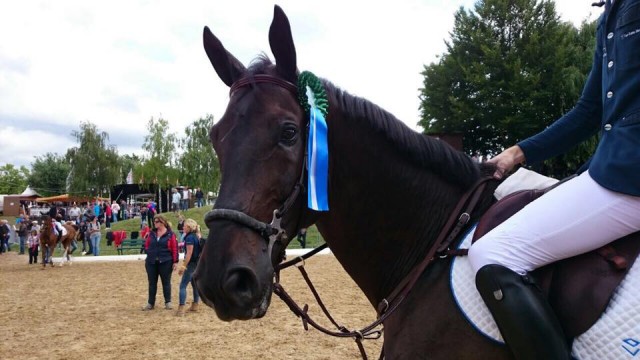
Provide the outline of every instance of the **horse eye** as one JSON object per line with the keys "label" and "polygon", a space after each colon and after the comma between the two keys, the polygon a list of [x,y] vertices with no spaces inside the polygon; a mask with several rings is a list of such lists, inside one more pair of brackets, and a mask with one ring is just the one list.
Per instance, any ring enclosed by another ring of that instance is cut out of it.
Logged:
{"label": "horse eye", "polygon": [[296,127],[292,125],[285,125],[282,131],[281,136],[281,142],[287,145],[291,145],[296,142],[298,132]]}

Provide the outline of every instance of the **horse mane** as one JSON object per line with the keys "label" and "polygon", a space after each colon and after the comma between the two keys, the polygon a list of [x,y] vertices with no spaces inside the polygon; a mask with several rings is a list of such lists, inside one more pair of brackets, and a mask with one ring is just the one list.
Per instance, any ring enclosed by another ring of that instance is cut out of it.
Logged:
{"label": "horse mane", "polygon": [[[441,140],[414,131],[393,115],[367,99],[354,96],[336,86],[326,79],[321,79],[329,96],[333,95],[337,100],[342,110],[355,119],[367,121],[373,131],[381,134],[409,159],[419,166],[430,170],[448,182],[457,184],[464,188],[470,187],[481,175],[487,175],[493,173],[494,169],[493,165],[477,163],[464,153],[456,150]],[[269,73],[273,74],[274,65],[264,53],[255,58],[247,69],[247,73],[251,75]]]}

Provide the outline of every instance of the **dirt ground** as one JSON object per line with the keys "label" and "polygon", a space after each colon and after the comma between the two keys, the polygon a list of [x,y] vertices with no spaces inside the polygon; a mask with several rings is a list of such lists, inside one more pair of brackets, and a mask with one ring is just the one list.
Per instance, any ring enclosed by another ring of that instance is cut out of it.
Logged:
{"label": "dirt ground", "polygon": [[[147,297],[147,281],[143,261],[103,262],[90,263],[77,262],[70,266],[41,269],[41,265],[28,265],[28,256],[11,252],[0,255],[0,359],[148,359],[152,358],[185,359],[360,359],[354,340],[330,337],[314,329],[304,330],[299,319],[293,315],[285,304],[275,296],[265,317],[260,320],[224,322],[218,320],[213,310],[204,306],[200,312],[181,317],[174,316],[174,312],[160,308],[149,312],[140,311]],[[375,319],[375,311],[332,255],[318,255],[307,261],[306,267],[319,292],[335,319],[349,328],[361,328]],[[323,317],[298,271],[292,268],[283,272],[281,282],[285,288],[300,304],[308,303],[315,319],[327,327],[331,324]],[[370,358],[377,358],[383,340],[369,340],[364,343]],[[172,298],[175,306],[178,301],[179,276],[175,272],[172,278]],[[158,284],[158,303],[162,303],[161,284]],[[190,286],[187,301],[192,301]]]}

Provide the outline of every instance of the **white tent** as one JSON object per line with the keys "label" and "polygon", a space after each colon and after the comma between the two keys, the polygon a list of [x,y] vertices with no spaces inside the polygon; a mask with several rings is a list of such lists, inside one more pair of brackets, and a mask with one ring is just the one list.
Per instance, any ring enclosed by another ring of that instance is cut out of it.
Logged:
{"label": "white tent", "polygon": [[27,186],[27,188],[19,195],[21,196],[32,197],[30,196],[40,197],[41,195],[39,194],[34,190],[29,187],[31,186]]}

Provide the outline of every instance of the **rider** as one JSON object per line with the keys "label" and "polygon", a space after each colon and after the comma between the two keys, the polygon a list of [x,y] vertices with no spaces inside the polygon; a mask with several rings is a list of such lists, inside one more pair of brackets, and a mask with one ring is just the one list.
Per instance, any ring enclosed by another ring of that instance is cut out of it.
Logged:
{"label": "rider", "polygon": [[601,134],[597,149],[581,174],[565,182],[529,205],[490,232],[470,248],[469,257],[476,274],[476,286],[492,314],[508,346],[517,359],[569,359],[570,351],[558,320],[539,289],[526,274],[544,265],[596,249],[617,239],[640,230],[640,94],[640,32],[635,31],[639,23],[629,20],[632,15],[638,20],[639,0],[606,0],[604,13],[599,21],[596,50],[591,71],[577,105],[545,130],[507,149],[489,161],[497,166],[495,177],[500,178],[521,162],[536,163],[562,153],[598,132]]}
{"label": "rider", "polygon": [[59,213],[55,218],[55,221],[52,221],[53,226],[54,230],[58,237],[57,243],[58,242],[60,242],[62,236],[67,234],[66,233],[66,229],[62,226],[62,217]]}

